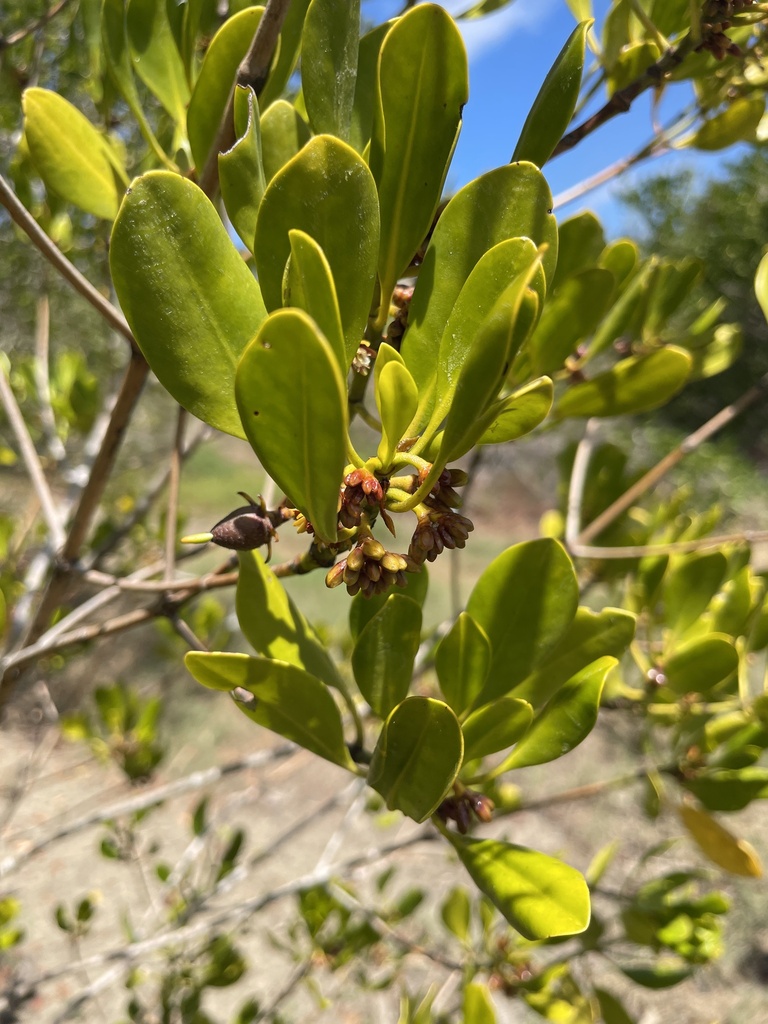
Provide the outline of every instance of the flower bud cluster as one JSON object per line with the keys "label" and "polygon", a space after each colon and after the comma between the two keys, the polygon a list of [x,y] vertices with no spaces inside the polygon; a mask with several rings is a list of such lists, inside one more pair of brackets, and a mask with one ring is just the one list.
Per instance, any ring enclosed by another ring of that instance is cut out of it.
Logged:
{"label": "flower bud cluster", "polygon": [[386,342],[399,351],[402,339],[408,324],[408,318],[410,303],[414,291],[413,286],[399,286],[395,289],[392,299],[392,305],[390,312],[393,317],[387,329],[385,338]]}
{"label": "flower bud cluster", "polygon": [[485,795],[469,789],[464,789],[447,798],[439,805],[437,812],[438,816],[445,822],[452,820],[456,822],[457,830],[463,835],[469,831],[473,816],[483,823],[489,823],[492,819],[495,803]]}
{"label": "flower bud cluster", "polygon": [[405,587],[406,583],[405,573],[409,571],[418,571],[418,567],[407,556],[386,550],[381,543],[369,535],[351,550],[347,556],[333,566],[326,576],[326,586],[332,588],[344,584],[351,597],[359,592],[368,597],[381,593],[393,586]]}
{"label": "flower bud cluster", "polygon": [[751,0],[710,0],[703,8],[701,25],[702,41],[696,48],[696,52],[704,50],[711,52],[717,60],[722,60],[727,54],[732,56],[739,57],[743,55],[740,47],[727,36],[726,32],[731,26],[731,16],[747,9],[753,5]]}
{"label": "flower bud cluster", "polygon": [[384,501],[387,485],[386,481],[382,483],[374,474],[363,468],[354,470],[345,476],[339,513],[339,521],[343,527],[348,529],[356,527],[360,524],[363,512],[370,508],[380,510]]}
{"label": "flower bud cluster", "polygon": [[464,548],[470,532],[475,528],[471,520],[453,511],[445,512],[430,512],[419,519],[410,543],[408,553],[411,559],[420,565],[426,560],[432,562],[446,549]]}

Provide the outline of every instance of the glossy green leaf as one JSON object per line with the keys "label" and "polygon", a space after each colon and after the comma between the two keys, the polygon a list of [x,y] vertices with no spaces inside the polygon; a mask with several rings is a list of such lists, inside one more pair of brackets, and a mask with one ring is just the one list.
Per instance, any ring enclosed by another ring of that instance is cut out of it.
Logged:
{"label": "glossy green leaf", "polygon": [[235,395],[245,434],[266,471],[311,523],[318,538],[327,541],[336,540],[338,499],[346,457],[347,428],[346,390],[335,353],[313,320],[302,310],[281,308],[269,316],[243,354],[237,367]]}
{"label": "glossy green leaf", "polygon": [[707,120],[691,139],[691,144],[700,150],[713,151],[723,149],[742,141],[754,141],[757,129],[765,111],[765,97],[761,94],[754,94],[735,99],[722,112]]}
{"label": "glossy green leaf", "polygon": [[235,121],[238,128],[238,139],[229,151],[219,154],[218,165],[220,192],[229,218],[243,243],[250,249],[255,234],[257,214],[266,186],[262,157],[258,106],[252,88],[244,89],[238,86],[235,95]]}
{"label": "glossy green leaf", "polygon": [[562,369],[567,358],[575,354],[580,342],[591,335],[607,311],[614,293],[615,281],[612,272],[594,267],[576,273],[562,284],[555,295],[547,303],[537,326],[526,347],[526,353],[533,373],[537,375],[551,374]]}
{"label": "glossy green leaf", "polygon": [[658,61],[661,51],[657,42],[653,40],[638,40],[623,48],[616,58],[607,77],[606,87],[609,97],[640,79],[650,66]]}
{"label": "glossy green leaf", "polygon": [[652,990],[663,990],[676,986],[690,977],[693,972],[693,968],[680,966],[678,961],[670,963],[658,962],[651,965],[631,967],[627,966],[619,966],[622,973],[636,984]]}
{"label": "glossy green leaf", "polygon": [[382,426],[382,435],[377,454],[384,468],[388,467],[392,461],[400,442],[406,435],[407,428],[416,412],[418,401],[418,394],[416,385],[404,363],[391,360],[376,378],[375,398]]}
{"label": "glossy green leaf", "polygon": [[186,112],[190,97],[184,64],[177,48],[167,15],[166,4],[160,0],[129,0],[126,10],[126,24],[127,36],[132,55],[134,71],[165,108],[179,127],[186,122]]}
{"label": "glossy green leaf", "polygon": [[246,551],[238,554],[240,567],[236,593],[236,611],[240,627],[246,639],[256,652],[266,657],[294,665],[339,690],[347,690],[327,650],[301,612],[295,605],[281,583],[257,551]]}
{"label": "glossy green leaf", "polygon": [[104,58],[109,75],[128,106],[138,125],[143,136],[160,160],[167,163],[168,159],[156,138],[147,120],[136,86],[133,73],[132,61],[127,38],[125,5],[124,0],[103,0],[101,11],[101,35]]}
{"label": "glossy green leaf", "polygon": [[658,266],[650,286],[643,325],[643,335],[650,339],[655,339],[661,332],[670,316],[678,309],[702,277],[703,265],[699,259],[688,258],[674,262],[665,261]]}
{"label": "glossy green leaf", "polygon": [[310,0],[290,0],[281,30],[277,56],[273,63],[268,79],[259,97],[261,109],[265,112],[270,105],[281,97],[285,91],[298,59],[301,45],[301,41],[305,19]]}
{"label": "glossy green leaf", "polygon": [[745,635],[751,624],[753,611],[761,601],[764,593],[764,584],[756,580],[752,573],[750,566],[745,566],[726,582],[721,591],[712,602],[709,609],[713,631],[736,637]]}
{"label": "glossy green leaf", "polygon": [[487,567],[476,584],[467,604],[467,612],[485,632],[490,640],[493,656],[488,679],[475,704],[480,705],[511,692],[558,643],[569,628],[575,614],[578,601],[578,587],[573,567],[566,552],[558,542],[545,538],[516,545],[506,550]]}
{"label": "glossy green leaf", "polygon": [[613,344],[620,338],[633,338],[638,334],[650,283],[656,270],[656,263],[650,259],[631,280],[597,328],[588,346],[585,356],[585,361],[593,358]]}
{"label": "glossy green leaf", "polygon": [[108,141],[72,104],[54,92],[36,87],[25,90],[22,100],[24,115],[24,135],[34,167],[48,189],[88,213],[111,220],[116,216],[123,189],[119,177],[125,178],[125,170],[120,170]]}
{"label": "glossy green leaf", "polygon": [[237,701],[239,708],[252,720],[317,755],[352,771],[356,770],[345,744],[340,712],[330,692],[322,682],[294,665],[263,658],[255,658],[244,654],[189,652],[184,659],[186,667],[198,682],[211,689],[225,691],[243,688],[257,699],[251,703]]}
{"label": "glossy green leaf", "polygon": [[563,637],[551,653],[543,659],[536,669],[514,688],[513,695],[528,701],[535,707],[540,707],[553,696],[564,683],[602,656],[620,657],[632,641],[635,631],[635,617],[622,609],[606,608],[598,613],[584,607],[580,607]]}
{"label": "glossy green leaf", "polygon": [[301,308],[312,317],[328,341],[336,357],[341,372],[344,377],[349,367],[344,341],[337,295],[330,267],[321,247],[311,236],[297,229],[289,230],[290,250],[291,254],[286,269],[283,288],[283,305]]}
{"label": "glossy green leaf", "polygon": [[[442,335],[437,355],[434,389],[434,405],[428,430],[435,429],[452,409],[460,379],[473,362],[481,361],[476,370],[477,383],[471,395],[465,395],[463,405],[470,401],[471,408],[458,410],[458,421],[471,428],[477,417],[482,413],[483,393],[494,397],[516,352],[511,350],[515,323],[525,289],[533,278],[533,272],[537,259],[537,247],[528,239],[516,238],[506,240],[494,246],[480,258],[461,289]],[[546,284],[541,273],[534,283],[540,302],[544,298]],[[426,390],[420,397],[420,405],[424,408],[429,396]],[[476,392],[478,401],[471,402]]]}
{"label": "glossy green leaf", "polygon": [[579,95],[585,55],[587,33],[594,22],[590,19],[579,24],[566,42],[544,80],[525,122],[512,157],[512,161],[529,160],[541,168],[549,159],[566,130],[573,116]]}
{"label": "glossy green leaf", "polygon": [[448,632],[440,642],[435,651],[435,667],[443,696],[458,716],[463,714],[475,701],[484,687],[490,667],[492,655],[489,639],[482,629],[466,612],[461,612]]}
{"label": "glossy green leaf", "polygon": [[638,264],[639,254],[637,244],[627,239],[619,239],[605,247],[598,260],[598,266],[608,270],[613,274],[617,289],[621,289],[634,272]]}
{"label": "glossy green leaf", "polygon": [[[349,621],[350,633],[353,640],[357,640],[365,626],[370,620],[384,605],[391,595],[386,591],[368,598],[359,593],[350,602]],[[406,573],[406,587],[399,589],[399,593],[413,599],[421,608],[424,604],[428,590],[429,578],[427,567],[423,565],[419,573]]]}
{"label": "glossy green leaf", "polygon": [[407,698],[393,710],[383,727],[373,754],[368,777],[369,784],[383,796],[389,809],[397,809],[417,821],[424,821],[435,811],[455,780],[462,762],[463,744],[461,729],[454,713],[444,702],[425,697],[413,696]]}
{"label": "glossy green leaf", "polygon": [[269,184],[278,172],[309,142],[311,135],[308,125],[293,105],[285,100],[278,100],[270,105],[261,118],[262,156],[266,183]]}
{"label": "glossy green leaf", "polygon": [[555,406],[554,415],[559,418],[574,417],[603,417],[634,414],[650,411],[664,405],[681,390],[689,376],[693,361],[690,353],[673,346],[667,346],[647,355],[633,356],[619,362],[612,369],[597,375],[590,380],[576,384],[566,391]]}
{"label": "glossy green leaf", "polygon": [[533,719],[533,708],[526,701],[510,697],[502,697],[480,708],[469,715],[462,725],[465,748],[465,760],[469,761],[486,757],[512,746],[524,737]]}
{"label": "glossy green leaf", "polygon": [[426,237],[438,204],[460,126],[462,109],[468,98],[468,74],[466,53],[457,25],[444,9],[427,2],[417,6],[396,20],[382,43],[379,60],[379,87],[369,161],[378,190],[381,218],[381,248],[378,264],[382,305],[379,319],[383,324],[392,291]]}
{"label": "glossy green leaf", "polygon": [[560,285],[574,274],[595,265],[606,246],[605,237],[601,223],[592,211],[585,211],[566,220],[559,225],[559,249],[557,265],[551,287],[555,292]]}
{"label": "glossy green leaf", "polygon": [[755,799],[768,799],[768,769],[756,766],[739,769],[717,769],[708,771],[699,777],[681,780],[681,784],[696,797],[708,810],[719,811],[733,811],[742,810]]}
{"label": "glossy green leaf", "polygon": [[738,670],[739,660],[738,652],[729,638],[714,633],[693,640],[679,647],[662,663],[661,670],[664,676],[663,686],[676,694],[705,693],[734,674]]}
{"label": "glossy green leaf", "polygon": [[136,339],[158,379],[181,405],[212,426],[240,437],[244,436],[234,398],[235,367],[245,346],[258,329],[266,314],[258,283],[234,247],[214,207],[197,186],[173,173],[156,171],[134,180],[114,224],[110,249],[110,265],[116,293]]}
{"label": "glossy green leaf", "polygon": [[225,21],[210,43],[192,93],[187,114],[187,129],[194,164],[200,174],[205,166],[216,141],[221,121],[237,76],[238,68],[248,51],[265,9],[260,6],[247,8]]}
{"label": "glossy green leaf", "polygon": [[617,663],[617,659],[605,656],[583,669],[560,687],[534,720],[531,726],[512,752],[492,774],[496,775],[517,768],[546,763],[561,757],[580,744],[591,732],[597,720],[602,692],[607,675]]}
{"label": "glossy green leaf", "polygon": [[679,636],[699,619],[724,581],[728,566],[725,554],[720,551],[703,553],[694,553],[681,557],[673,564],[665,578],[663,595],[665,616],[665,623]]}
{"label": "glossy green leaf", "polygon": [[393,23],[391,20],[377,26],[362,36],[359,43],[358,62],[350,130],[350,144],[362,155],[370,142],[373,130],[375,112],[379,103],[378,86],[378,76],[379,56],[382,44]]}
{"label": "glossy green leaf", "polygon": [[701,347],[691,348],[686,338],[680,343],[691,351],[693,361],[691,380],[705,379],[720,374],[729,368],[740,357],[743,347],[743,334],[740,327],[736,324],[719,324],[712,333],[711,341]]}
{"label": "glossy green leaf", "polygon": [[492,419],[477,441],[478,444],[498,444],[515,440],[531,432],[545,420],[551,410],[554,394],[554,388],[551,379],[546,376],[534,380],[506,397],[489,410],[487,417]]}
{"label": "glossy green leaf", "polygon": [[592,0],[565,0],[575,19],[580,22],[592,17]]}
{"label": "glossy green leaf", "polygon": [[496,244],[510,238],[529,237],[537,246],[548,245],[541,262],[548,282],[552,279],[557,261],[557,225],[551,213],[552,199],[547,183],[539,170],[533,164],[521,163],[500,167],[475,179],[453,196],[441,214],[422,263],[409,312],[409,325],[402,342],[401,352],[421,394],[428,389],[437,367],[437,354],[442,336],[454,305],[469,275],[482,256]]}
{"label": "glossy green leaf", "polygon": [[480,839],[448,833],[449,838],[463,864],[478,887],[499,910],[508,922],[526,938],[534,940],[582,933],[588,925],[590,917],[590,902],[588,888],[582,875],[573,868],[543,853],[493,839]]}
{"label": "glossy green leaf", "polygon": [[389,596],[383,606],[367,623],[356,640],[352,656],[352,670],[361,693],[378,717],[386,718],[394,708],[404,700],[410,688],[414,661],[420,644],[422,615],[420,605],[410,597],[396,593]]}
{"label": "glossy green leaf", "polygon": [[378,206],[375,184],[367,167],[356,152],[339,140],[329,136],[319,136],[312,139],[270,182],[259,211],[254,252],[260,282],[268,310],[281,305],[284,268],[290,252],[289,230],[296,228],[305,231],[320,245],[328,261],[336,287],[349,363],[358,347],[366,326],[372,298],[378,249]]}
{"label": "glossy green leaf", "polygon": [[218,25],[217,0],[187,0],[186,4],[179,6],[178,13],[182,18],[181,37],[179,47],[189,80],[193,78],[197,68],[196,63],[197,49],[200,39],[206,39],[212,36]]}
{"label": "glossy green leaf", "polygon": [[768,252],[761,260],[756,271],[754,287],[757,299],[764,316],[768,321]]}
{"label": "glossy green leaf", "polygon": [[471,982],[464,987],[462,1006],[463,1024],[497,1024],[497,1018],[489,989],[486,985],[475,982]]}
{"label": "glossy green leaf", "polygon": [[310,124],[315,134],[329,133],[349,142],[353,100],[355,89],[360,28],[360,0],[312,0],[307,11],[303,32],[301,50],[301,70],[303,94]]}
{"label": "glossy green leaf", "polygon": [[731,874],[738,876],[758,878],[763,876],[760,859],[752,846],[746,841],[735,836],[707,813],[689,804],[681,804],[677,810],[687,831],[708,859]]}

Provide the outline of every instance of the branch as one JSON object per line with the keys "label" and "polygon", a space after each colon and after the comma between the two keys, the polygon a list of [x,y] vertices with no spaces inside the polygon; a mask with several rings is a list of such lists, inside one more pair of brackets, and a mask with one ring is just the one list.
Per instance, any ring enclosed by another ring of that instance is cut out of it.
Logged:
{"label": "branch", "polygon": [[46,480],[38,454],[23,418],[4,368],[0,366],[0,399],[17,440],[27,471],[38,498],[48,529],[54,549],[60,549],[65,541],[65,533],[61,523],[59,513]]}
{"label": "branch", "polygon": [[564,136],[555,148],[552,154],[553,158],[573,148],[589,135],[617,115],[629,111],[635,99],[650,88],[660,86],[671,72],[677,68],[693,50],[694,44],[689,33],[676,48],[669,49],[656,63],[652,65],[634,82],[613,94],[610,100],[597,112]]}
{"label": "branch", "polygon": [[99,292],[75,267],[41,228],[19,200],[6,180],[0,174],[0,202],[8,211],[14,222],[20,227],[46,259],[56,268],[64,279],[97,310],[110,326],[127,340],[136,354],[140,355],[135,339],[122,313]]}
{"label": "branch", "polygon": [[248,52],[239,67],[215,141],[197,182],[210,198],[218,189],[218,156],[231,148],[235,141],[234,117],[233,115],[235,86],[252,87],[258,99],[266,83],[278,41],[280,31],[291,0],[268,0]]}
{"label": "branch", "polygon": [[0,35],[0,53],[6,49],[17,44],[43,27],[62,10],[66,7],[70,0],[59,0],[40,17],[26,26],[14,32],[7,36]]}

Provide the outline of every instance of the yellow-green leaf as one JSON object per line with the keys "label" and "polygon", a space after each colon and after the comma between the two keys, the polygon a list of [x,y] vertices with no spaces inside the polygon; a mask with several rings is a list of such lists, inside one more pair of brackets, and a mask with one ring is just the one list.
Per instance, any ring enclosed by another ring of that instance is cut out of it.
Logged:
{"label": "yellow-green leaf", "polygon": [[239,236],[248,249],[253,245],[258,210],[266,185],[262,159],[260,125],[257,102],[252,88],[244,89],[238,86],[235,95],[235,117],[238,139],[229,151],[219,154],[218,163],[220,191],[228,216]]}
{"label": "yellow-green leaf", "polygon": [[303,95],[310,123],[315,134],[329,133],[349,142],[353,100],[355,89],[360,28],[360,0],[311,0],[304,24],[301,48],[301,71]]}
{"label": "yellow-green leaf", "polygon": [[376,377],[375,398],[382,425],[382,435],[377,454],[385,470],[389,466],[397,450],[398,445],[405,435],[408,427],[416,411],[418,403],[418,393],[416,385],[407,368],[402,362],[391,360]]}
{"label": "yellow-green leaf", "polygon": [[682,822],[688,832],[708,859],[729,873],[739,876],[757,878],[762,877],[762,867],[758,854],[748,842],[735,836],[706,812],[689,804],[683,804],[677,809]]}
{"label": "yellow-green leaf", "polygon": [[337,359],[341,373],[346,376],[351,360],[347,357],[336,290],[330,266],[320,245],[307,233],[293,228],[289,231],[290,255],[286,268],[283,287],[283,305],[301,308],[312,317],[330,344]]}
{"label": "yellow-green leaf", "polygon": [[309,142],[311,135],[308,125],[293,105],[285,100],[278,100],[270,105],[261,118],[262,155],[266,183],[269,184],[278,172]]}
{"label": "yellow-green leaf", "polygon": [[184,65],[175,41],[167,15],[166,4],[160,0],[129,0],[126,10],[126,24],[128,41],[132,52],[133,66],[136,73],[169,113],[179,127],[184,125],[190,96]]}

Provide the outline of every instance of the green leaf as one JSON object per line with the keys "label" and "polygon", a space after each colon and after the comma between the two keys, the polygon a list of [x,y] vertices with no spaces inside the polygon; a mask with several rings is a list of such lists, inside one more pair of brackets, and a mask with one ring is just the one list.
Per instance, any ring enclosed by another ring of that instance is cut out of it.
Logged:
{"label": "green leaf", "polygon": [[232,244],[216,210],[198,187],[178,175],[157,170],[134,180],[123,202],[113,228],[110,250],[110,266],[117,297],[139,345],[161,383],[181,405],[212,426],[236,436],[244,436],[234,399],[235,370],[239,357],[266,315],[258,283]]}
{"label": "green leaf", "polygon": [[167,15],[166,4],[160,0],[129,0],[126,10],[126,28],[135,72],[165,108],[179,127],[185,124],[190,94],[183,62],[176,45]]}
{"label": "green leaf", "polygon": [[602,656],[620,657],[634,638],[636,620],[634,616],[621,609],[605,608],[598,614],[585,607],[580,607],[560,642],[523,681],[514,687],[514,696],[527,700],[535,707],[539,707],[552,697],[565,682]]}
{"label": "green leaf", "polygon": [[448,930],[462,942],[466,942],[469,936],[471,909],[471,905],[467,891],[463,888],[453,888],[443,902],[440,909],[442,920]]}
{"label": "green leaf", "polygon": [[497,840],[463,837],[450,832],[447,836],[465,867],[478,887],[499,910],[508,922],[526,938],[533,940],[578,934],[587,928],[590,917],[589,891],[583,877],[578,871],[558,860],[543,853]]}
{"label": "green leaf", "polygon": [[[470,273],[456,301],[443,333],[437,355],[434,391],[434,405],[427,433],[436,428],[446,416],[471,430],[489,395],[494,398],[517,350],[511,351],[516,320],[526,286],[533,281],[538,264],[536,248],[528,238],[506,239],[485,252]],[[460,380],[468,376],[476,381],[468,394],[465,385],[458,400],[459,409],[454,415],[453,406]],[[542,273],[534,285],[538,299],[543,302],[546,286]],[[422,410],[428,397],[426,391],[419,397]],[[514,337],[518,346],[524,339]]]}
{"label": "green leaf", "polygon": [[527,731],[533,719],[533,708],[526,701],[510,697],[503,697],[485,705],[469,715],[462,725],[465,748],[465,760],[469,761],[486,757],[505,749],[520,741]]}
{"label": "green leaf", "polygon": [[492,419],[477,441],[478,444],[498,444],[515,440],[531,432],[545,420],[551,410],[554,394],[554,388],[551,379],[546,376],[534,380],[515,391],[489,409],[485,419]]}
{"label": "green leaf", "polygon": [[298,154],[311,138],[309,127],[294,106],[285,100],[278,100],[270,105],[261,118],[262,155],[265,179],[268,184],[283,167]]}
{"label": "green leaf", "polygon": [[271,104],[280,98],[285,91],[298,59],[306,14],[310,0],[290,0],[280,34],[277,58],[273,63],[268,79],[260,95],[260,106],[265,112]]}
{"label": "green leaf", "polygon": [[512,157],[512,161],[529,160],[541,168],[549,159],[566,130],[573,116],[579,95],[585,55],[587,33],[594,22],[591,18],[579,24],[574,30],[551,67],[527,117]]}
{"label": "green leaf", "polygon": [[443,638],[435,650],[435,667],[443,696],[457,715],[463,714],[475,701],[484,687],[490,667],[492,655],[489,639],[481,627],[465,612],[461,612],[448,633]]}
{"label": "green leaf", "polygon": [[357,69],[358,44],[360,31],[360,0],[311,0],[304,24],[301,51],[301,71],[303,95],[310,124],[315,134],[328,133],[349,142],[353,100]]}
{"label": "green leaf", "polygon": [[756,766],[739,769],[719,769],[711,770],[695,778],[682,780],[681,785],[690,792],[709,810],[718,811],[740,811],[754,800],[768,798],[768,769]]}
{"label": "green leaf", "polygon": [[420,696],[410,696],[393,710],[383,727],[371,761],[368,783],[383,796],[389,809],[398,809],[418,822],[426,820],[437,808],[455,780],[462,762],[463,744],[461,729],[455,715],[447,705],[440,701]]}
{"label": "green leaf", "polygon": [[722,112],[707,120],[692,137],[691,144],[700,150],[713,151],[723,149],[742,141],[754,141],[758,126],[765,112],[765,96],[761,94],[736,98]]}
{"label": "green leaf", "polygon": [[463,1024],[497,1024],[497,1018],[488,986],[475,982],[471,982],[464,986],[462,1014],[463,1012]]}
{"label": "green leaf", "polygon": [[608,74],[606,84],[609,97],[640,79],[650,66],[658,61],[661,51],[657,42],[653,40],[641,40],[625,46],[617,56]]}
{"label": "green leaf", "polygon": [[402,342],[401,353],[421,393],[427,392],[437,368],[437,355],[445,327],[461,290],[476,264],[489,249],[506,239],[524,237],[530,238],[536,246],[548,245],[541,259],[547,281],[551,281],[557,261],[557,229],[555,219],[551,214],[552,198],[547,184],[540,171],[531,163],[504,165],[481,176],[454,195],[441,214],[422,263],[409,312],[409,325]]}
{"label": "green leaf", "polygon": [[391,594],[382,607],[365,625],[356,641],[352,656],[352,670],[361,693],[372,709],[379,717],[386,718],[394,708],[404,700],[410,687],[414,661],[420,644],[422,615],[420,606],[412,598],[399,594]]}
{"label": "green leaf", "polygon": [[317,755],[352,771],[356,770],[344,742],[341,715],[328,688],[316,678],[293,665],[269,659],[251,657],[244,654],[189,652],[185,657],[185,665],[196,680],[208,688],[227,692],[239,687],[245,689],[257,699],[252,703],[237,702],[241,710],[252,720]]}
{"label": "green leaf", "polygon": [[208,48],[190,99],[187,115],[187,128],[193,160],[199,175],[205,167],[215,143],[224,112],[235,83],[239,66],[248,51],[264,11],[264,7],[249,7],[228,19],[214,36]]}
{"label": "green leaf", "polygon": [[690,977],[693,972],[692,967],[680,967],[678,961],[667,963],[660,961],[648,966],[638,966],[634,967],[620,966],[622,973],[636,984],[652,990],[663,990],[676,986]]}
{"label": "green leaf", "polygon": [[676,694],[705,693],[734,674],[738,670],[739,660],[738,652],[729,638],[715,634],[709,634],[703,637],[695,639],[677,648],[660,666],[665,678],[662,686]]}
{"label": "green leaf", "polygon": [[391,359],[377,376],[375,382],[375,398],[382,425],[382,435],[377,454],[384,468],[389,467],[416,411],[418,403],[418,392],[414,381],[404,363]]}
{"label": "green leaf", "polygon": [[328,341],[335,355],[342,375],[346,375],[349,365],[345,349],[338,300],[331,270],[322,248],[311,236],[298,229],[292,229],[289,233],[290,255],[285,274],[283,289],[283,301],[285,306],[292,306],[304,310],[316,323]]}
{"label": "green leaf", "polygon": [[757,299],[764,316],[768,321],[768,253],[766,253],[761,260],[756,271],[754,286]]}
{"label": "green leaf", "polygon": [[538,324],[523,353],[531,363],[531,372],[537,375],[549,374],[562,369],[567,358],[575,354],[580,342],[591,335],[607,311],[614,293],[615,281],[612,272],[594,267],[579,272],[563,282],[554,297],[547,302]]}
{"label": "green leaf", "polygon": [[620,337],[634,338],[639,330],[640,320],[644,310],[649,287],[657,268],[657,264],[653,260],[649,260],[630,281],[597,328],[589,344],[584,357],[585,362],[591,359],[611,346]]}
{"label": "green leaf", "polygon": [[694,553],[680,557],[665,575],[663,593],[665,623],[676,635],[680,635],[698,621],[723,583],[728,567],[728,560],[722,551]]}
{"label": "green leaf", "polygon": [[295,605],[281,583],[257,551],[238,552],[240,568],[236,593],[236,612],[241,629],[248,643],[261,655],[299,667],[329,685],[346,693],[346,688],[329,654],[301,612]]}
{"label": "green leaf", "polygon": [[362,156],[370,142],[373,129],[375,111],[379,102],[378,89],[378,78],[379,56],[383,41],[393,24],[393,21],[387,21],[370,30],[359,41],[358,62],[350,130],[350,143]]}
{"label": "green leaf", "polygon": [[605,656],[601,658],[581,671],[561,686],[535,719],[526,733],[503,763],[493,770],[494,776],[513,769],[546,763],[565,755],[581,743],[591,732],[597,720],[602,692],[607,675],[617,663],[617,659]]}
{"label": "green leaf", "polygon": [[658,337],[670,317],[681,305],[702,277],[703,265],[699,259],[687,258],[674,262],[665,261],[659,264],[650,284],[642,330],[643,336],[652,341]]}
{"label": "green leaf", "polygon": [[235,380],[235,396],[246,436],[266,471],[311,523],[318,539],[336,541],[338,499],[346,457],[347,427],[345,386],[333,349],[310,317],[299,309],[279,309],[268,317],[240,359]]}
{"label": "green leaf", "polygon": [[743,333],[737,324],[719,324],[712,333],[710,341],[704,345],[691,346],[688,338],[682,339],[681,344],[692,352],[693,361],[691,380],[705,379],[720,374],[729,368],[743,352]]}
{"label": "green leaf", "polygon": [[601,223],[592,211],[586,211],[568,219],[559,225],[559,247],[557,267],[551,285],[551,291],[555,291],[571,276],[596,264],[606,246],[605,237]]}
{"label": "green leaf", "polygon": [[369,161],[378,190],[381,213],[381,248],[378,264],[381,295],[380,323],[384,322],[393,289],[427,235],[437,207],[461,123],[461,111],[468,98],[468,68],[463,41],[454,21],[441,6],[422,3],[397,19],[382,43],[379,60],[379,87]]}
{"label": "green leaf", "polygon": [[762,877],[762,868],[760,859],[753,847],[746,841],[735,836],[707,813],[689,804],[681,804],[678,809],[681,820],[689,834],[709,860],[731,874],[738,876],[757,878]]}
{"label": "green leaf", "polygon": [[[392,595],[386,591],[368,598],[359,593],[351,600],[349,615],[349,626],[352,639],[356,641],[367,623],[384,605]],[[406,587],[399,589],[399,593],[407,596],[412,599],[422,608],[425,601],[429,583],[429,579],[427,567],[423,565],[419,573],[406,573]]]}
{"label": "green leaf", "polygon": [[605,247],[598,260],[598,266],[608,270],[613,273],[617,288],[621,288],[629,281],[637,266],[639,256],[637,244],[627,239],[620,239]]}
{"label": "green leaf", "polygon": [[574,417],[604,417],[634,414],[653,410],[667,403],[684,385],[690,374],[692,359],[690,353],[673,346],[667,346],[649,354],[630,357],[619,362],[613,368],[567,390],[555,405],[554,415],[559,418]]}
{"label": "green leaf", "polygon": [[103,0],[101,11],[101,34],[104,57],[109,76],[124,99],[137,122],[143,136],[159,159],[165,163],[169,163],[168,159],[153,132],[146,118],[133,76],[132,63],[127,37],[125,4],[123,0]]}
{"label": "green leaf", "polygon": [[547,538],[514,545],[499,556],[486,568],[474,588],[467,604],[467,612],[485,632],[490,640],[493,656],[488,679],[475,704],[483,704],[508,693],[534,669],[562,638],[574,618],[578,600],[578,583],[568,555],[559,543]]}
{"label": "green leaf", "polygon": [[635,1024],[635,1022],[629,1015],[619,1000],[606,990],[595,988],[594,993],[598,1000],[602,1017],[604,1024]]}
{"label": "green leaf", "polygon": [[218,155],[218,170],[221,195],[229,218],[243,243],[250,249],[255,234],[257,214],[266,186],[262,157],[260,125],[256,98],[252,88],[244,89],[238,86],[235,92],[235,124],[240,124],[244,119],[245,123],[232,149]]}
{"label": "green leaf", "polygon": [[375,184],[367,167],[356,152],[339,140],[329,136],[318,136],[310,141],[270,182],[259,210],[254,252],[259,278],[268,310],[281,305],[283,273],[290,251],[289,230],[296,228],[304,231],[320,245],[328,261],[336,287],[349,364],[358,347],[366,326],[372,298],[378,249],[378,207]]}
{"label": "green leaf", "polygon": [[48,189],[88,213],[111,220],[116,216],[122,190],[119,178],[125,180],[125,172],[117,164],[109,143],[72,104],[56,93],[42,88],[29,88],[23,93],[24,135],[34,167]]}

